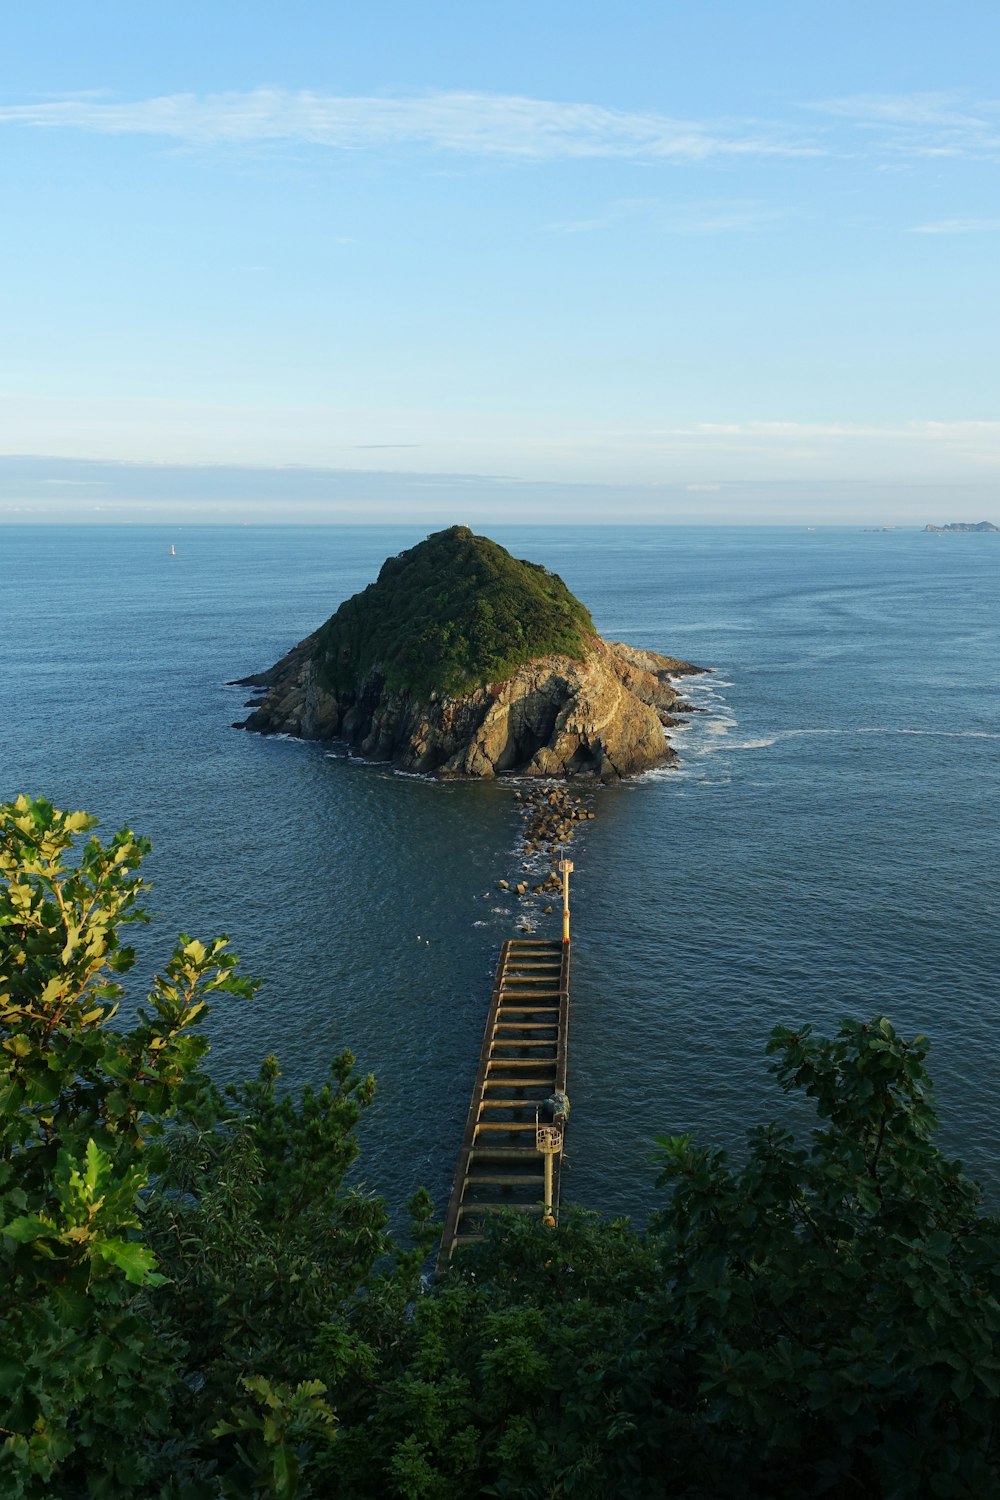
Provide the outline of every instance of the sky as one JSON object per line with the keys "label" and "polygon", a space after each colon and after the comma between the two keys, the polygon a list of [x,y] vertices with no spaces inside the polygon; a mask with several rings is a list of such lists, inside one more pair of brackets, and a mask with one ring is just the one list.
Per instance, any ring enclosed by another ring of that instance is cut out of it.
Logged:
{"label": "sky", "polygon": [[908,523],[1000,517],[1000,190],[1000,9],[993,0],[838,0],[503,0],[357,0],[45,2],[5,9],[0,80],[0,521],[483,519]]}

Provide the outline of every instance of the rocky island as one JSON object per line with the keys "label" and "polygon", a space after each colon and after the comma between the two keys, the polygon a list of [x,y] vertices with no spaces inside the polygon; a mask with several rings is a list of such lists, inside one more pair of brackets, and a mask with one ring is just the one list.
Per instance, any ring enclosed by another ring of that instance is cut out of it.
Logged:
{"label": "rocky island", "polygon": [[676,759],[663,731],[685,707],[671,678],[703,669],[676,659],[600,638],[588,612],[559,577],[539,565],[513,558],[502,546],[455,525],[386,561],[375,583],[343,603],[331,618],[268,670],[238,681],[258,690],[249,718],[237,727],[264,734],[282,733],[309,739],[346,742],[368,758],[390,761],[401,770],[489,779],[501,773],[610,782]]}
{"label": "rocky island", "polygon": [[994,533],[1000,531],[1000,527],[985,521],[975,523],[962,523],[954,522],[939,526],[928,524],[923,528],[925,532],[960,533],[977,532],[987,532]]}

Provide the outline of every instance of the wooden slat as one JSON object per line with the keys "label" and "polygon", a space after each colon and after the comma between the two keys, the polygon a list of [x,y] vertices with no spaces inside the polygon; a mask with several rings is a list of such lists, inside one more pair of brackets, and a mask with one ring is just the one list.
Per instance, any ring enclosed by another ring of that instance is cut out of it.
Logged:
{"label": "wooden slat", "polygon": [[493,1045],[495,1049],[499,1047],[508,1048],[526,1047],[539,1048],[546,1047],[550,1048],[556,1046],[557,1038],[545,1039],[518,1037],[503,1038],[495,1036]]}
{"label": "wooden slat", "polygon": [[498,1021],[496,1030],[501,1031],[510,1029],[523,1031],[530,1030],[547,1030],[557,1032],[557,1024],[552,1022]]}
{"label": "wooden slat", "polygon": [[516,1202],[491,1204],[461,1204],[458,1215],[463,1219],[472,1215],[488,1214],[509,1211],[533,1213],[541,1214],[544,1206],[540,1201],[536,1203],[526,1204]]}
{"label": "wooden slat", "polygon": [[544,1188],[544,1173],[502,1174],[472,1174],[466,1179],[467,1185],[472,1186],[484,1185],[492,1187],[509,1188],[527,1186],[534,1188]]}
{"label": "wooden slat", "polygon": [[[512,1098],[483,1098],[481,1108],[486,1109],[527,1109],[534,1101]],[[534,1121],[532,1116],[531,1124],[534,1129]]]}
{"label": "wooden slat", "polygon": [[542,1006],[526,1004],[518,1004],[514,1005],[509,1005],[504,1008],[505,1015],[512,1011],[522,1014],[555,1013],[558,1015],[559,1010],[559,1006]]}
{"label": "wooden slat", "polygon": [[549,1069],[553,1058],[513,1058],[505,1056],[497,1056],[494,1052],[490,1057],[489,1067],[492,1072],[497,1069],[517,1068],[530,1069]]}

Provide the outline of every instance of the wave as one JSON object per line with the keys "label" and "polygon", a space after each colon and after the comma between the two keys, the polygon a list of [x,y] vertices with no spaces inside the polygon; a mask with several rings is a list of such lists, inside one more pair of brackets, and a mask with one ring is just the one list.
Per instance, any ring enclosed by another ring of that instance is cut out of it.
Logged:
{"label": "wave", "polygon": [[840,727],[822,727],[791,729],[778,732],[776,739],[808,736],[901,735],[938,738],[981,739],[993,740],[1000,739],[1000,732],[973,730],[957,730],[933,727],[925,728],[913,728],[901,726],[844,726]]}
{"label": "wave", "polygon": [[692,764],[670,765],[654,767],[630,777],[624,785],[626,790],[654,781],[664,781],[671,785],[684,786],[722,786],[730,784],[731,778],[725,774],[717,776],[710,774],[699,762]]}
{"label": "wave", "polygon": [[678,748],[681,758],[680,766],[660,768],[646,775],[666,775],[678,780],[686,778],[704,783],[704,778],[697,770],[698,764],[721,753],[766,750],[785,740],[810,737],[903,736],[968,740],[1000,740],[1000,732],[987,730],[875,725],[818,726],[779,730],[771,734],[739,739],[730,734],[739,721],[721,716],[706,722],[685,726],[686,738]]}
{"label": "wave", "polygon": [[859,729],[858,733],[894,733],[905,735],[958,738],[963,739],[1000,739],[1000,732],[965,730],[927,729],[916,729],[901,727],[885,729]]}
{"label": "wave", "polygon": [[[378,770],[383,779],[401,779],[428,783],[441,788],[443,792],[452,790],[454,784],[442,780],[430,772],[412,772],[392,766],[390,762],[384,759],[373,759],[351,751],[326,751],[323,758]],[[292,738],[296,737],[279,734],[270,737],[277,739]],[[302,744],[317,743],[312,741],[298,740]]]}

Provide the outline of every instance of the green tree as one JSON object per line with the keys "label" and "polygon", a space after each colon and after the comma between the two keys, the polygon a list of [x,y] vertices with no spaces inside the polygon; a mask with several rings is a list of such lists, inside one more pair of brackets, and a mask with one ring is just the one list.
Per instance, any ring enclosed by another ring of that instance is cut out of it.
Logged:
{"label": "green tree", "polygon": [[257,1079],[222,1096],[200,1068],[209,1044],[200,1028],[213,995],[250,999],[257,985],[238,975],[224,937],[205,944],[182,935],[130,1028],[114,1026],[135,951],[123,941],[130,924],[148,921],[140,865],[150,846],[124,828],[103,845],[92,832],[96,819],[23,798],[0,808],[0,1493],[8,1496],[307,1495],[302,1455],[333,1442],[337,1425],[311,1358],[314,1343],[352,1359],[348,1312],[365,1291],[397,1318],[415,1291],[428,1236],[426,1195],[413,1200],[418,1247],[406,1253],[391,1246],[382,1202],[343,1184],[357,1153],[355,1125],[375,1090],[346,1053],[334,1062],[328,1083],[299,1097],[277,1093],[278,1063],[268,1058]]}
{"label": "green tree", "polygon": [[212,993],[250,994],[221,938],[206,946],[182,936],[149,994],[149,1008],[128,1033],[110,1027],[123,995],[121,980],[135,962],[134,950],[121,940],[128,925],[148,919],[139,903],[144,884],[136,869],[150,846],[124,828],[105,846],[90,836],[74,862],[72,848],[97,820],[23,798],[0,809],[0,1200],[3,1345],[0,1470],[6,1495],[45,1493],[93,1467],[106,1471],[94,1493],[132,1493],[152,1475],[147,1442],[134,1442],[136,1435],[163,1436],[169,1431],[175,1350],[154,1329],[147,1314],[148,1297],[163,1281],[141,1227],[141,1197],[161,1162],[164,1122],[179,1111],[200,1111],[207,1086],[196,1069],[207,1043],[193,1029]]}
{"label": "green tree", "polygon": [[804,1148],[776,1124],[752,1131],[740,1165],[683,1137],[659,1140],[660,1183],[669,1198],[646,1232],[565,1212],[556,1233],[514,1217],[467,1254],[437,1293],[416,1304],[408,1346],[384,1370],[348,1495],[449,1500],[480,1493],[503,1497],[683,1496],[688,1497],[982,1497],[1000,1494],[997,1424],[1000,1405],[1000,1225],[980,1212],[978,1189],[934,1146],[925,1039],[903,1040],[883,1017],[864,1024],[845,1021],[832,1041],[778,1028],[770,1043],[780,1085],[813,1097],[821,1122]]}

